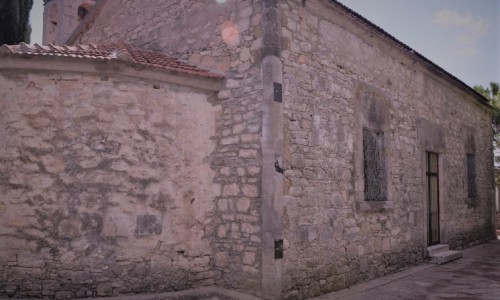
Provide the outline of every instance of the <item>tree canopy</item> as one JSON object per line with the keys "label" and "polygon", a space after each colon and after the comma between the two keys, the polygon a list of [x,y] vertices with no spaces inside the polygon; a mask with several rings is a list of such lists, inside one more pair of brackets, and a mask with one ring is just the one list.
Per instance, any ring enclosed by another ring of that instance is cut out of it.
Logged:
{"label": "tree canopy", "polygon": [[500,85],[498,82],[490,82],[489,88],[479,85],[473,87],[477,92],[481,94],[486,98],[490,100],[490,104],[494,107],[492,118],[493,140],[495,163],[495,181],[497,185],[500,185],[500,93],[499,89]]}
{"label": "tree canopy", "polygon": [[494,108],[492,122],[494,133],[494,140],[499,147],[500,145],[500,92],[499,90],[500,84],[496,82],[490,82],[489,87],[485,87],[480,85],[477,85],[473,87],[477,92],[481,94],[490,101],[490,103]]}
{"label": "tree canopy", "polygon": [[29,43],[30,41],[31,27],[29,23],[29,14],[33,4],[33,0],[0,0],[0,44],[17,44],[21,42]]}

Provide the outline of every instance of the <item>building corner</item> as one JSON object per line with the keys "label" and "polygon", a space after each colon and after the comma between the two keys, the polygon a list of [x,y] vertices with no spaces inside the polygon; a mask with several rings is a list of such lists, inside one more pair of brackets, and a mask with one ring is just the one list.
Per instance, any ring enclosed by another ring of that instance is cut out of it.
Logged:
{"label": "building corner", "polygon": [[262,18],[263,44],[261,54],[261,64],[263,95],[262,114],[262,178],[261,182],[262,198],[261,214],[262,218],[262,267],[261,271],[262,287],[262,296],[267,299],[280,299],[282,288],[282,260],[284,255],[283,226],[283,205],[282,201],[283,189],[283,165],[282,161],[283,149],[283,94],[282,79],[283,73],[281,57],[281,38],[280,9],[278,0],[262,0]]}

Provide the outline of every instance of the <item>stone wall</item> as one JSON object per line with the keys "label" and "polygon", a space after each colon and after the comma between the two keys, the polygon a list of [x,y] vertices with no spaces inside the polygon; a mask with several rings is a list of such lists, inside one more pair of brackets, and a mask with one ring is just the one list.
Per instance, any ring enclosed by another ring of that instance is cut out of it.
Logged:
{"label": "stone wall", "polygon": [[65,45],[67,40],[78,25],[82,21],[84,16],[79,14],[79,8],[81,7],[90,10],[91,8],[96,2],[95,0],[53,0],[45,4],[44,9],[43,36],[43,44]]}
{"label": "stone wall", "polygon": [[[439,154],[441,241],[455,248],[466,247],[490,237],[491,222],[492,172],[490,113],[474,97],[458,88],[391,41],[331,5],[328,0],[288,1],[262,0],[211,0],[139,1],[115,0],[102,2],[92,21],[75,34],[76,44],[124,42],[146,49],[168,53],[197,65],[222,72],[226,77],[225,86],[214,99],[168,86],[158,86],[134,79],[45,74],[40,75],[10,74],[2,79],[11,91],[5,90],[0,136],[5,136],[2,186],[13,205],[0,206],[2,237],[9,240],[1,260],[4,294],[65,297],[180,289],[212,284],[245,291],[269,298],[306,298],[342,288],[421,262],[426,253],[427,231],[426,150]],[[375,195],[378,201],[365,201],[363,137],[364,128],[375,132],[371,139],[382,145],[380,167],[384,192]],[[466,154],[475,154],[477,198],[467,198]],[[275,259],[273,245],[284,239],[284,259]],[[19,288],[27,275],[36,280]],[[163,108],[163,121],[157,122],[158,107]],[[278,96],[281,82],[283,86],[283,100]],[[28,102],[42,94],[39,103]],[[123,126],[123,131],[113,131],[114,126]]]}
{"label": "stone wall", "polygon": [[[67,298],[178,290],[214,284],[212,239],[215,223],[215,198],[221,195],[221,185],[213,182],[216,174],[211,165],[216,144],[216,120],[220,120],[221,106],[214,102],[215,95],[187,88],[135,78],[103,75],[98,76],[64,72],[30,73],[2,70],[0,78],[0,243],[0,296]],[[247,209],[241,199],[237,209]]]}
{"label": "stone wall", "polygon": [[[285,180],[283,206],[285,249],[283,268],[283,290],[285,298],[304,298],[347,287],[364,280],[380,276],[422,261],[427,243],[427,194],[425,182],[426,150],[439,153],[439,169],[441,224],[441,242],[450,244],[452,248],[467,246],[491,237],[491,200],[493,196],[490,116],[487,108],[470,95],[452,85],[372,30],[336,9],[326,1],[281,1],[283,46],[284,122],[285,145],[284,150]],[[387,201],[364,201],[363,131],[365,127],[384,132]],[[470,151],[471,136],[475,148],[478,195],[476,199],[467,199],[466,153]]]}
{"label": "stone wall", "polygon": [[225,73],[227,87],[219,93],[219,103],[222,107],[222,112],[217,122],[216,146],[212,168],[216,173],[215,184],[222,186],[222,194],[217,200],[215,221],[214,246],[216,281],[218,285],[234,289],[241,289],[254,293],[260,293],[261,250],[261,192],[260,188],[261,166],[262,90],[260,63],[260,51],[262,44],[261,11],[261,0],[250,1],[230,0],[225,1],[205,0],[201,1],[185,0],[166,1],[160,0],[136,1],[119,0],[107,2],[89,29],[80,36],[78,43],[126,42],[145,49],[161,51],[181,58],[197,65]]}

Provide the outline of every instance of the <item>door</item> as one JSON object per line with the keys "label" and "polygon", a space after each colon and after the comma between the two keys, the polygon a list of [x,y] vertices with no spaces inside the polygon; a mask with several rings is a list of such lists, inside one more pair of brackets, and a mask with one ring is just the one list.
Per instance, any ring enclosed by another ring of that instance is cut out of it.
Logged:
{"label": "door", "polygon": [[439,221],[439,196],[438,173],[438,153],[427,152],[427,170],[426,174],[427,180],[428,204],[429,211],[428,212],[429,219],[428,234],[428,245],[432,245],[439,244],[440,240]]}

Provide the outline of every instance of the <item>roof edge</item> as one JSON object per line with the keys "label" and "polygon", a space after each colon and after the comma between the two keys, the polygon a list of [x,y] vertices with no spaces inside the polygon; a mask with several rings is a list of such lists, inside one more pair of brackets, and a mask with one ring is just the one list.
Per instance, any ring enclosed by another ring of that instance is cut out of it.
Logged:
{"label": "roof edge", "polygon": [[409,55],[414,57],[439,75],[445,78],[449,82],[468,93],[481,103],[489,108],[492,108],[489,100],[469,86],[461,80],[413,49],[390,34],[383,29],[348,7],[337,0],[327,0],[328,3],[340,9],[347,16],[354,19],[377,32],[389,41],[395,44]]}
{"label": "roof edge", "polygon": [[164,82],[172,84],[176,84],[210,92],[217,92],[224,88],[224,82],[223,78],[211,78],[201,77],[191,74],[180,73],[174,70],[166,70],[142,65],[121,60],[116,60],[89,58],[79,58],[52,56],[36,56],[28,54],[18,54],[12,55],[8,53],[0,53],[0,58],[7,56],[11,59],[0,59],[0,70],[17,70],[31,72],[71,72],[95,75],[114,75],[132,77]]}
{"label": "roof edge", "polygon": [[120,43],[97,45],[92,44],[86,45],[67,46],[41,45],[35,43],[34,45],[28,45],[24,43],[16,45],[4,45],[0,46],[0,54],[16,56],[21,55],[63,57],[82,58],[88,58],[124,61],[137,65],[142,65],[143,68],[156,68],[173,71],[180,73],[195,75],[200,77],[215,78],[221,79],[225,77],[223,74],[196,66],[164,54],[159,52],[144,50],[128,44]]}

